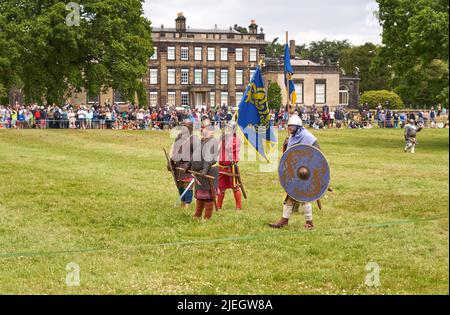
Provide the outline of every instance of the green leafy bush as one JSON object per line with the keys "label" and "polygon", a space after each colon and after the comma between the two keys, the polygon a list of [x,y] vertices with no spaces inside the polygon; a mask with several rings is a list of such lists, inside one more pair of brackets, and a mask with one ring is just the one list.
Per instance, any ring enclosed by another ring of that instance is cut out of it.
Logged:
{"label": "green leafy bush", "polygon": [[371,109],[375,109],[379,105],[385,107],[387,102],[389,103],[388,107],[391,109],[400,109],[404,108],[404,104],[402,100],[399,95],[394,92],[385,90],[379,90],[377,91],[368,91],[363,94],[360,100],[361,104],[368,103]]}

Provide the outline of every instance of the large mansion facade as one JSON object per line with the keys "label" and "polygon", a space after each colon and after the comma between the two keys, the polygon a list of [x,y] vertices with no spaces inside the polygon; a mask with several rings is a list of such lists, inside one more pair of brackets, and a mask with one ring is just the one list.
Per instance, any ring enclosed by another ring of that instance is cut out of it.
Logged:
{"label": "large mansion facade", "polygon": [[[287,94],[284,87],[283,58],[275,59],[265,58],[266,39],[262,28],[259,29],[255,21],[251,21],[247,33],[240,32],[231,27],[227,29],[221,29],[216,26],[210,29],[197,29],[188,27],[183,13],[178,13],[174,27],[153,27],[152,38],[154,46],[154,55],[148,59],[148,70],[143,80],[147,93],[147,102],[149,106],[165,105],[214,108],[220,106],[234,107],[238,105],[249,82],[260,61],[263,61],[262,71],[266,85],[277,82],[282,89],[283,104],[287,103]],[[290,41],[291,63],[294,69],[294,81],[297,93],[297,105],[307,106],[320,105],[357,107],[359,100],[359,79],[357,75],[345,76],[338,65],[326,64],[322,61],[318,63],[295,58],[295,41]],[[69,100],[72,105],[116,103],[122,104],[126,102],[121,93],[111,89],[106,92],[83,92],[72,95]],[[21,102],[23,98],[20,91],[14,90],[10,94],[10,103]]]}

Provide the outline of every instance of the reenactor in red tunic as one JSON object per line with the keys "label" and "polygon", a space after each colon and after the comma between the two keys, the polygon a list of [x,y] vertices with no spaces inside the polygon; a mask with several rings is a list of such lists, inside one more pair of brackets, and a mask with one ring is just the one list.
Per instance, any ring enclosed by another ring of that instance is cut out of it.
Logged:
{"label": "reenactor in red tunic", "polygon": [[222,138],[220,146],[219,165],[219,191],[217,205],[220,210],[222,207],[226,190],[231,189],[234,195],[236,208],[238,210],[242,210],[242,195],[238,181],[236,176],[238,176],[238,163],[240,159],[240,141],[236,133],[236,122],[230,121],[226,127],[224,136]]}

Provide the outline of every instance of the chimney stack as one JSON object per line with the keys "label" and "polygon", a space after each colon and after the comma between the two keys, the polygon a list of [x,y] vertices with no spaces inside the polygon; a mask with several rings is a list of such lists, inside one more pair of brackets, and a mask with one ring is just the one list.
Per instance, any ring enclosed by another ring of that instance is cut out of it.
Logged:
{"label": "chimney stack", "polygon": [[290,57],[291,59],[295,59],[295,58],[296,52],[295,54],[296,48],[296,44],[295,40],[290,40]]}
{"label": "chimney stack", "polygon": [[176,23],[176,31],[179,32],[186,32],[186,19],[183,14],[184,13],[180,12],[177,17],[175,21]]}

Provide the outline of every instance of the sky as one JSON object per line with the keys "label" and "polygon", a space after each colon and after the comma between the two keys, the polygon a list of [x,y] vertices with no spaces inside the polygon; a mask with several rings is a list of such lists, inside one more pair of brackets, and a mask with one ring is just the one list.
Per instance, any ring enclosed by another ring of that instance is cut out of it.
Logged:
{"label": "sky", "polygon": [[193,28],[214,28],[215,24],[220,28],[226,29],[236,24],[247,27],[254,18],[259,27],[263,27],[267,41],[279,37],[281,43],[285,43],[285,32],[289,31],[289,39],[295,39],[297,44],[308,44],[312,41],[318,41],[326,38],[330,40],[339,40],[348,39],[353,45],[360,45],[369,42],[381,44],[381,28],[372,12],[378,8],[375,0],[145,0],[144,9],[146,17],[150,19],[153,26],[174,27],[176,17],[178,12],[183,12],[187,20],[187,25]]}

